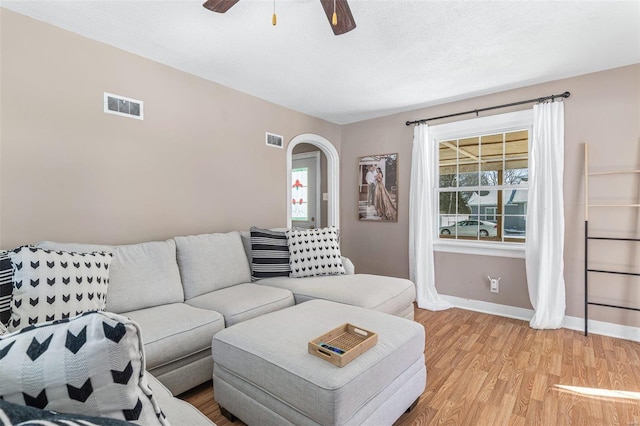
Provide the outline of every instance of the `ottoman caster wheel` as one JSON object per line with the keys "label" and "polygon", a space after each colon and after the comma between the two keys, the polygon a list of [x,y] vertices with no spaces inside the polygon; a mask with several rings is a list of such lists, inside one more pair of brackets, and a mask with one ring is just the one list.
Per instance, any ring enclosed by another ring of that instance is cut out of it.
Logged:
{"label": "ottoman caster wheel", "polygon": [[419,399],[418,397],[408,408],[406,411],[406,413],[408,413],[412,411],[418,405]]}
{"label": "ottoman caster wheel", "polygon": [[223,407],[219,405],[219,408],[220,412],[225,418],[231,422],[234,422],[239,419],[232,413],[227,410]]}

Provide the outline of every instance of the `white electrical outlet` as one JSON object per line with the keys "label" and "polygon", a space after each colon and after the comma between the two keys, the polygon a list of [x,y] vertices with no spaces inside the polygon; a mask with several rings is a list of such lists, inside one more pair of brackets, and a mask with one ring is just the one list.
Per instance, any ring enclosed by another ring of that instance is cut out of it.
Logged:
{"label": "white electrical outlet", "polygon": [[489,275],[488,278],[490,282],[490,291],[494,293],[499,293],[499,282],[501,279],[501,277],[495,278],[491,278]]}

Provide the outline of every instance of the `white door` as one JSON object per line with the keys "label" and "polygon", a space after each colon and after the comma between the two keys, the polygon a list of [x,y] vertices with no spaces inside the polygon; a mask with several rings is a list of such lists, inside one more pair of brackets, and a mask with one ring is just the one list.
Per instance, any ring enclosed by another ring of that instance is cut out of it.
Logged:
{"label": "white door", "polygon": [[292,225],[296,227],[307,228],[317,228],[320,223],[320,188],[319,184],[320,180],[320,153],[317,151],[308,153],[296,154],[292,156],[292,170],[291,180],[292,184],[291,193],[291,209]]}

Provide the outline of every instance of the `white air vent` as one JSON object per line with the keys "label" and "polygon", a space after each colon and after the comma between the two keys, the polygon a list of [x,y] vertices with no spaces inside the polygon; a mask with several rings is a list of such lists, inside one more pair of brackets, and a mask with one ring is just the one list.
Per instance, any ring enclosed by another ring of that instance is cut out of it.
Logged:
{"label": "white air vent", "polygon": [[283,136],[266,132],[266,145],[272,147],[283,148]]}
{"label": "white air vent", "polygon": [[119,115],[137,119],[143,120],[143,103],[142,101],[108,93],[104,92],[104,112],[106,113]]}

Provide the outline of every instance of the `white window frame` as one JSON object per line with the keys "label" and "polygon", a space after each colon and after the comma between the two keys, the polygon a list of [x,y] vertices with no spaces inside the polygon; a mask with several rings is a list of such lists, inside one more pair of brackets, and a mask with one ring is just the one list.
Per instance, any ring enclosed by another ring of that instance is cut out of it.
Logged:
{"label": "white window frame", "polygon": [[438,181],[439,170],[438,141],[453,139],[459,139],[487,134],[502,133],[519,130],[528,129],[530,139],[533,134],[533,108],[522,111],[514,112],[431,126],[429,128],[429,136],[434,153],[435,163],[432,168],[433,182],[437,185],[433,189],[434,247],[435,251],[517,258],[524,258],[524,243],[514,242],[478,241],[450,239],[439,239],[439,224]]}

